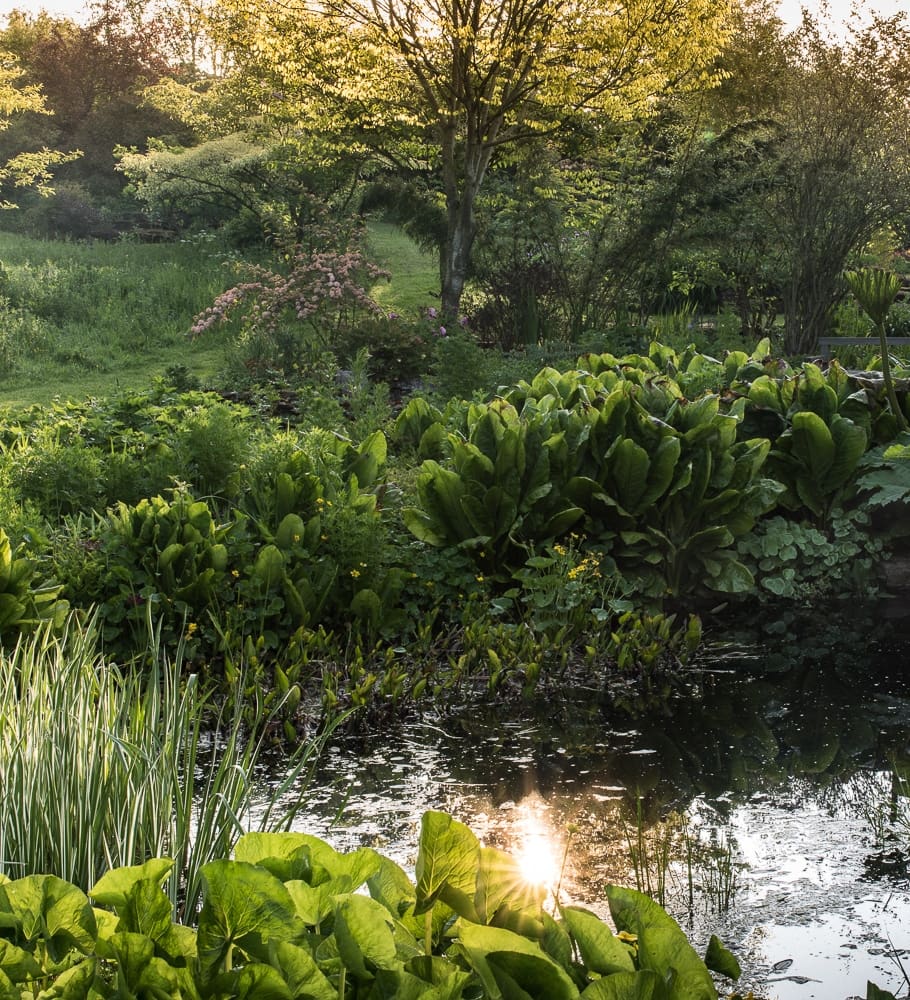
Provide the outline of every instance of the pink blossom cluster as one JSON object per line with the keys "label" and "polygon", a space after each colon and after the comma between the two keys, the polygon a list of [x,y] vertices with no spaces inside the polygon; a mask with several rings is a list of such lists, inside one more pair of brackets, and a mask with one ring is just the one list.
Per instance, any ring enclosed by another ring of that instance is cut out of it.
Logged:
{"label": "pink blossom cluster", "polygon": [[370,297],[363,284],[388,276],[388,272],[369,262],[358,250],[306,252],[298,250],[292,259],[290,268],[286,274],[259,267],[248,267],[252,280],[237,285],[218,296],[210,307],[196,317],[190,331],[190,336],[198,336],[242,309],[246,309],[246,321],[252,327],[274,330],[288,310],[292,310],[298,320],[320,327],[339,324],[358,310],[378,312],[380,308]]}

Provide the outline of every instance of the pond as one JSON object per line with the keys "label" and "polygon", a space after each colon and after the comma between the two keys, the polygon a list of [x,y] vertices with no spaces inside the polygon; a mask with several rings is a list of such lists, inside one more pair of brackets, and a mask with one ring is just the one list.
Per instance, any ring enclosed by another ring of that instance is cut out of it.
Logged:
{"label": "pond", "polygon": [[861,636],[852,643],[833,642],[809,656],[779,656],[770,645],[717,646],[687,681],[686,690],[638,715],[608,706],[597,691],[575,691],[570,700],[500,711],[478,709],[338,739],[327,749],[308,795],[306,815],[297,825],[343,849],[371,845],[413,871],[421,815],[428,809],[443,809],[471,827],[484,842],[523,855],[534,877],[568,899],[606,915],[603,886],[612,881],[647,889],[675,915],[701,952],[713,931],[737,954],[745,970],[740,985],[770,1000],[865,998],[867,979],[898,993],[908,990],[910,971],[910,675],[906,642],[875,648]]}

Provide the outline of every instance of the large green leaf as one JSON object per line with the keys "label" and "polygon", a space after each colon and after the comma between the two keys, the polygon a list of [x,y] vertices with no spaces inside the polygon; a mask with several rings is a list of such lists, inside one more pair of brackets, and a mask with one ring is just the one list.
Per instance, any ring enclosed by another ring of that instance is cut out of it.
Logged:
{"label": "large green leaf", "polygon": [[377,871],[367,881],[370,895],[384,906],[395,919],[402,919],[408,911],[413,909],[416,902],[416,893],[413,885],[405,872],[397,863],[386,857],[381,857]]}
{"label": "large green leaf", "polygon": [[204,976],[210,976],[220,968],[229,971],[233,946],[250,947],[260,946],[271,939],[286,940],[294,936],[297,926],[294,904],[286,888],[275,876],[263,869],[245,862],[217,860],[203,866],[201,870],[204,888],[203,904],[199,917],[197,938],[200,967]]}
{"label": "large green leaf", "polygon": [[288,986],[293,997],[311,1000],[337,1000],[338,993],[323,973],[309,952],[305,949],[288,942],[279,942],[274,945],[272,963],[278,969]]}
{"label": "large green leaf", "polygon": [[471,899],[474,892],[479,859],[480,843],[471,830],[445,813],[428,810],[423,816],[415,871],[416,883],[416,900],[415,913],[420,914],[431,908],[437,897],[442,897],[445,902],[459,913],[474,918],[476,914]]}
{"label": "large green leaf", "polygon": [[520,995],[511,988],[513,984],[517,985],[527,997],[536,997],[542,1000],[575,1000],[579,995],[577,988],[566,972],[543,952],[536,943],[508,930],[475,924],[461,919],[456,925],[458,945],[462,954],[481,979],[490,997],[496,1000]]}
{"label": "large green leaf", "polygon": [[117,967],[120,1000],[147,996],[159,1000],[171,997],[178,998],[182,995],[182,984],[176,970],[160,959],[155,959],[155,943],[144,934],[121,932],[113,935],[108,944]]}
{"label": "large green leaf", "polygon": [[798,381],[797,392],[797,399],[801,410],[811,411],[820,417],[825,424],[830,424],[837,411],[838,401],[836,391],[830,386],[821,370],[817,365],[807,362],[804,366]]}
{"label": "large green leaf", "polygon": [[532,885],[523,875],[520,866],[514,857],[495,848],[483,847],[480,850],[474,902],[478,918],[481,923],[490,923],[497,917],[496,922],[500,927],[507,923],[518,932],[532,931],[538,934],[542,931],[541,916],[546,891],[544,887]]}
{"label": "large green leaf", "polygon": [[678,437],[668,436],[662,440],[651,457],[646,489],[640,500],[639,507],[643,510],[661,498],[670,487],[674,480],[681,451],[681,443]]}
{"label": "large green leaf", "polygon": [[622,507],[631,512],[635,512],[646,490],[650,465],[648,453],[645,449],[629,438],[624,438],[618,442],[612,453],[610,468],[611,479],[607,487],[615,495]]}
{"label": "large green leaf", "polygon": [[345,877],[324,881],[315,886],[301,880],[290,880],[284,884],[294,904],[296,914],[304,924],[313,927],[320,925],[334,910],[334,897],[338,894],[352,891],[351,879]]}
{"label": "large green leaf", "polygon": [[705,571],[704,584],[709,588],[721,593],[749,593],[754,589],[755,585],[754,577],[749,569],[737,560],[734,553],[729,551],[718,551],[709,557],[702,556],[702,565]]}
{"label": "large green leaf", "polygon": [[229,997],[233,1000],[294,1000],[288,985],[277,970],[263,963],[251,962],[216,977],[211,984],[211,993],[217,996]]}
{"label": "large green leaf", "polygon": [[430,994],[430,1000],[456,1000],[462,996],[462,991],[472,978],[470,973],[462,971],[452,962],[437,956],[420,955],[409,959],[405,964],[406,970],[425,983],[435,987],[437,992]]}
{"label": "large green leaf", "polygon": [[87,955],[94,950],[97,928],[93,910],[87,896],[78,888],[53,875],[31,875],[5,884],[3,890],[11,912],[25,941],[33,941],[44,937],[52,957],[58,958],[74,947]]}
{"label": "large green leaf", "polygon": [[[46,989],[37,994],[39,1000],[87,1000],[99,996],[96,988],[97,960],[92,957],[79,962],[60,973]],[[27,997],[34,995],[31,990],[23,995]]]}
{"label": "large green leaf", "polygon": [[709,972],[678,925],[659,905],[643,894],[627,888],[608,886],[606,892],[612,916],[617,929],[636,935],[638,942],[638,962],[640,968],[652,971],[666,978],[674,971],[667,993],[668,1000],[717,1000],[717,993]]}
{"label": "large green leaf", "polygon": [[4,973],[11,981],[35,980],[43,974],[43,970],[31,953],[0,937],[0,972]]}
{"label": "large green leaf", "polygon": [[174,863],[172,859],[164,858],[155,858],[140,865],[128,866],[107,870],[89,891],[90,897],[102,905],[118,908],[124,905],[134,885],[141,881],[150,880],[160,886],[171,873]]}
{"label": "large green leaf", "polygon": [[243,835],[237,842],[234,849],[235,860],[263,867],[281,881],[300,880],[309,881],[312,873],[310,844],[299,834],[291,832],[253,832]]}
{"label": "large green leaf", "polygon": [[666,986],[661,977],[651,970],[640,970],[632,973],[627,972],[614,974],[591,983],[581,994],[581,1000],[663,1000],[666,996]]}
{"label": "large green leaf", "polygon": [[121,920],[121,929],[145,935],[157,942],[169,936],[173,927],[170,900],[156,880],[152,878],[134,883],[130,890],[124,903],[118,910]]}
{"label": "large green leaf", "polygon": [[859,462],[866,450],[868,443],[868,437],[865,430],[845,417],[836,416],[833,420],[830,428],[834,446],[834,456],[825,485],[828,489],[833,490],[843,486],[853,477]]}
{"label": "large green leaf", "polygon": [[634,965],[628,948],[596,914],[579,907],[567,906],[560,908],[560,913],[569,933],[576,944],[584,964],[589,971],[602,975],[609,975],[616,972],[634,972]]}
{"label": "large green leaf", "polygon": [[348,894],[337,899],[334,926],[334,934],[339,952],[346,968],[361,978],[369,978],[379,969],[391,970],[402,967],[397,955],[392,919],[385,908],[377,901],[367,896]]}
{"label": "large green leaf", "polygon": [[705,963],[708,969],[721,974],[735,981],[741,976],[741,967],[735,956],[725,947],[717,936],[712,934],[710,938],[705,957]]}
{"label": "large green leaf", "polygon": [[835,445],[829,427],[819,415],[811,411],[801,411],[793,415],[791,431],[792,443],[792,454],[804,465],[806,477],[817,484],[824,482],[833,463],[835,454]]}

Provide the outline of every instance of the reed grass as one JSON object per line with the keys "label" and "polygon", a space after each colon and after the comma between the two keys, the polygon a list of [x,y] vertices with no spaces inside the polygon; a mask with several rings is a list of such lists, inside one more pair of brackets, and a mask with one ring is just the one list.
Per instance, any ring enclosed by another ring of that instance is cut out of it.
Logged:
{"label": "reed grass", "polygon": [[182,650],[169,661],[154,638],[145,657],[151,672],[144,677],[107,661],[100,651],[98,621],[82,623],[72,615],[61,636],[43,628],[0,657],[0,871],[13,878],[34,873],[51,873],[87,889],[108,869],[165,856],[176,860],[170,885],[176,918],[195,909],[200,887],[199,868],[209,860],[228,856],[237,838],[249,829],[286,830],[302,807],[308,778],[331,728],[295,749],[282,769],[283,779],[260,802],[254,777],[266,747],[265,724],[256,735],[244,732],[241,704],[219,714],[196,674],[182,677]]}

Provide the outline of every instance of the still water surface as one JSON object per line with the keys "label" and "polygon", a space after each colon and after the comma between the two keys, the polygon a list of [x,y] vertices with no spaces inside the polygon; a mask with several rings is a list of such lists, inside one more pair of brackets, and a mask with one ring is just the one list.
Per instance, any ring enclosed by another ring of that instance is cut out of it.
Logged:
{"label": "still water surface", "polygon": [[473,708],[463,714],[339,738],[325,753],[299,826],[343,849],[372,845],[413,871],[421,815],[428,809],[443,809],[470,826],[484,842],[525,856],[530,871],[559,889],[561,900],[581,903],[606,916],[603,886],[612,881],[651,890],[681,922],[700,951],[713,931],[740,957],[744,985],[769,1000],[835,1000],[866,996],[867,980],[906,996],[910,969],[910,672],[905,651],[889,654],[887,670],[830,661],[772,670],[758,658],[717,654],[684,695],[655,710],[635,717],[605,707],[596,692],[578,692],[571,703],[495,711]]}

